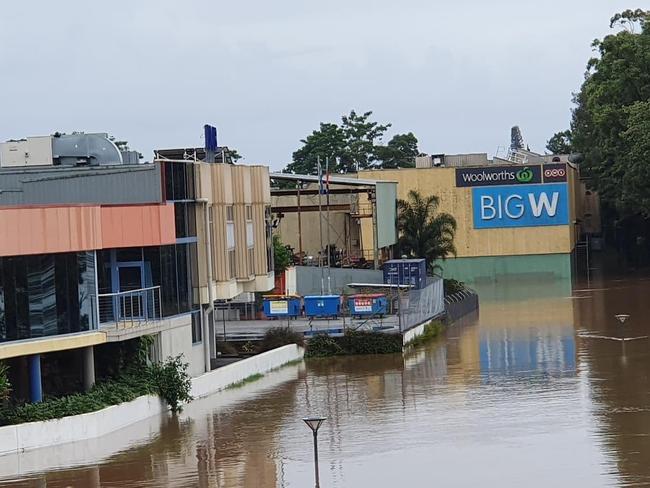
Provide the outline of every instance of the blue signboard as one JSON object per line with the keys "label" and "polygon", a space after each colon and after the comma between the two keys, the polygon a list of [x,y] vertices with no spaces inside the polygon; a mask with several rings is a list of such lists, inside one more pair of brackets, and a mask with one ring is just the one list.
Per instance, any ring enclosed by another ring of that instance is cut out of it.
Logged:
{"label": "blue signboard", "polygon": [[495,228],[567,225],[569,221],[567,183],[558,183],[556,184],[540,184],[496,187],[476,187],[472,189],[473,215],[474,228],[478,229]]}

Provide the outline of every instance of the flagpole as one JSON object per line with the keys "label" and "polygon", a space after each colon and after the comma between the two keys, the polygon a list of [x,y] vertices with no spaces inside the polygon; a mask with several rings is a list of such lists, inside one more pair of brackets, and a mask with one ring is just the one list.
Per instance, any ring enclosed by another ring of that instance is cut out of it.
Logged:
{"label": "flagpole", "polygon": [[330,225],[330,206],[329,171],[329,156],[326,159],[326,183],[325,187],[326,193],[326,204],[327,226],[327,260],[328,274],[327,278],[328,286],[328,294],[331,295],[331,252]]}
{"label": "flagpole", "polygon": [[318,185],[319,189],[318,194],[319,221],[320,252],[319,261],[319,265],[321,272],[321,295],[324,295],[324,269],[322,265],[323,258],[322,254],[323,246],[322,212],[322,169],[320,160],[320,156],[317,157],[318,179]]}

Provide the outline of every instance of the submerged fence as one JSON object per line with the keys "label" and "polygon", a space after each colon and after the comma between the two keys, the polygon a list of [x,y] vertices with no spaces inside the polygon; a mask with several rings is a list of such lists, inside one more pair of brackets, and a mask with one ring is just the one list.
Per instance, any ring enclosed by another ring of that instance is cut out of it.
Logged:
{"label": "submerged fence", "polygon": [[402,292],[398,291],[397,298],[397,307],[399,316],[400,330],[405,331],[431,319],[442,315],[445,310],[443,280],[440,278],[427,278],[427,286],[421,289],[412,289]]}

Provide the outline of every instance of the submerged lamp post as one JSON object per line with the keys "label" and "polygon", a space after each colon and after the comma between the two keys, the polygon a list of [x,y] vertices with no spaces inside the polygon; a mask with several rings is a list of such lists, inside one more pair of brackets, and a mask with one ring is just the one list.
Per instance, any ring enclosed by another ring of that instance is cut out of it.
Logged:
{"label": "submerged lamp post", "polygon": [[315,477],[315,487],[318,488],[320,487],[319,480],[318,456],[317,437],[319,428],[326,419],[325,417],[308,417],[302,419],[312,431],[313,435],[314,449]]}

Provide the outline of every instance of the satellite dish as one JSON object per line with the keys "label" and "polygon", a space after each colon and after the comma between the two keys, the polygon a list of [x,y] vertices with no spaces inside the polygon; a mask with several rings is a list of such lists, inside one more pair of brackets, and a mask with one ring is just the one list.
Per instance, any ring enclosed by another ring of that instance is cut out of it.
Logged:
{"label": "satellite dish", "polygon": [[621,324],[624,324],[630,316],[629,314],[616,314],[615,317]]}

